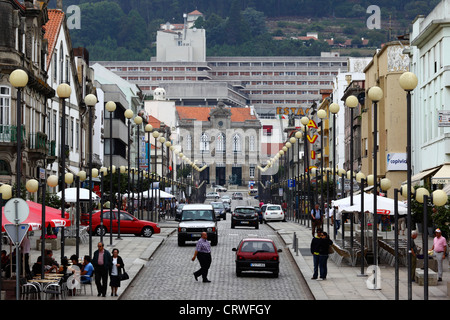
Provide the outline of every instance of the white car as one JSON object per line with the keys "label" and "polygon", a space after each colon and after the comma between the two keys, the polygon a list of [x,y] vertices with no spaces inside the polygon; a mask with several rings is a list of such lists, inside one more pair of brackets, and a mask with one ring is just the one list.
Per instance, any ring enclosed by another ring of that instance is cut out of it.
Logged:
{"label": "white car", "polygon": [[214,191],[219,192],[227,192],[227,188],[224,187],[219,185],[216,185]]}
{"label": "white car", "polygon": [[209,200],[215,200],[220,199],[220,197],[219,193],[215,192],[210,192],[206,194],[206,199]]}
{"label": "white car", "polygon": [[263,214],[263,218],[264,222],[275,221],[285,221],[285,214],[283,210],[282,209],[281,205],[279,205],[267,204],[265,212]]}

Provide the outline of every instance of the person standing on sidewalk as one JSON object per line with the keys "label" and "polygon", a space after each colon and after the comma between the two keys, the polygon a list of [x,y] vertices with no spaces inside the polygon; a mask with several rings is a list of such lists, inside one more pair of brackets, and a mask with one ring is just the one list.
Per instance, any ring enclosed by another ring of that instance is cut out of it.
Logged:
{"label": "person standing on sidewalk", "polygon": [[318,277],[319,268],[320,248],[321,241],[322,229],[321,228],[317,228],[317,236],[314,236],[311,242],[310,249],[311,253],[313,256],[313,266],[314,264],[313,271],[313,275],[311,279],[316,280]]}
{"label": "person standing on sidewalk", "polygon": [[319,250],[319,265],[320,279],[322,280],[326,280],[327,274],[327,259],[328,261],[330,247],[333,243],[330,239],[327,233],[328,232],[322,232],[321,237],[320,235]]}
{"label": "person standing on sidewalk", "polygon": [[323,218],[321,210],[319,208],[319,204],[316,204],[314,209],[311,210],[312,229],[312,235],[314,238],[315,234],[316,228],[322,228],[322,220]]}
{"label": "person standing on sidewalk", "polygon": [[200,275],[201,275],[204,283],[208,283],[212,281],[207,279],[208,271],[212,261],[211,254],[211,246],[207,239],[207,233],[202,231],[201,238],[197,242],[196,249],[192,261],[194,261],[197,257],[200,264],[200,269],[194,272],[194,277],[197,282]]}
{"label": "person standing on sidewalk", "polygon": [[104,298],[106,295],[107,285],[108,279],[108,275],[112,266],[112,257],[109,251],[104,248],[103,242],[98,242],[98,250],[95,251],[93,256],[92,263],[94,269],[95,281],[99,297],[101,294]]}
{"label": "person standing on sidewalk", "polygon": [[441,230],[439,228],[435,230],[435,237],[433,240],[433,246],[431,250],[435,250],[434,251],[436,257],[438,268],[438,281],[442,281],[443,271],[443,261],[445,258],[445,254],[447,249],[447,245],[446,240],[441,234]]}

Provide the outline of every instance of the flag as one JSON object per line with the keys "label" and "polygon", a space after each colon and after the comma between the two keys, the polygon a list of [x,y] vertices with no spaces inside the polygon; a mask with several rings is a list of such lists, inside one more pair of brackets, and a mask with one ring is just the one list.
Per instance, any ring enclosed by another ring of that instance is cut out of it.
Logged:
{"label": "flag", "polygon": [[277,117],[278,115],[278,119],[286,119],[286,116],[283,114],[278,114]]}

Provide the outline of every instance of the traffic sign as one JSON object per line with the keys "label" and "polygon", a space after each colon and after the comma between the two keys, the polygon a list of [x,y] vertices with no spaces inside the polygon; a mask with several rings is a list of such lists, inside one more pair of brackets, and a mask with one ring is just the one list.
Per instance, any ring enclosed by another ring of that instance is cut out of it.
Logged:
{"label": "traffic sign", "polygon": [[5,224],[4,228],[11,240],[15,243],[21,243],[26,234],[29,229],[29,224],[21,224],[17,225],[13,224]]}
{"label": "traffic sign", "polygon": [[4,211],[5,215],[5,218],[10,222],[15,224],[19,224],[26,220],[28,218],[29,212],[29,207],[25,200],[24,200],[20,198],[13,198],[8,201],[5,205]]}
{"label": "traffic sign", "polygon": [[289,179],[288,182],[288,187],[292,188],[295,187],[295,180],[293,179]]}

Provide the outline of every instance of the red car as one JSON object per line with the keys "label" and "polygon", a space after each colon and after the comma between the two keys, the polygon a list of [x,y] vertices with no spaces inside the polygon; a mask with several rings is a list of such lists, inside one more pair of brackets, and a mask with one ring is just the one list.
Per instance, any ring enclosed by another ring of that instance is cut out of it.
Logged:
{"label": "red car", "polygon": [[278,253],[283,251],[281,249],[277,249],[274,242],[269,239],[253,238],[242,239],[237,248],[231,249],[236,252],[236,275],[240,277],[243,271],[267,271],[272,272],[275,277],[278,277],[279,271],[279,257]]}
{"label": "red car", "polygon": [[[141,235],[145,237],[150,237],[154,234],[160,233],[160,228],[158,224],[153,222],[138,219],[127,212],[120,210],[120,234],[134,234],[138,236]],[[97,236],[104,235],[108,232],[110,232],[110,209],[106,210],[103,210],[103,226],[101,226],[101,216],[100,218],[101,210],[92,213],[92,224],[93,234]],[[116,209],[112,211],[114,217],[112,224],[112,229],[113,233],[118,233],[118,210]],[[81,214],[81,225],[89,226],[89,214]]]}

